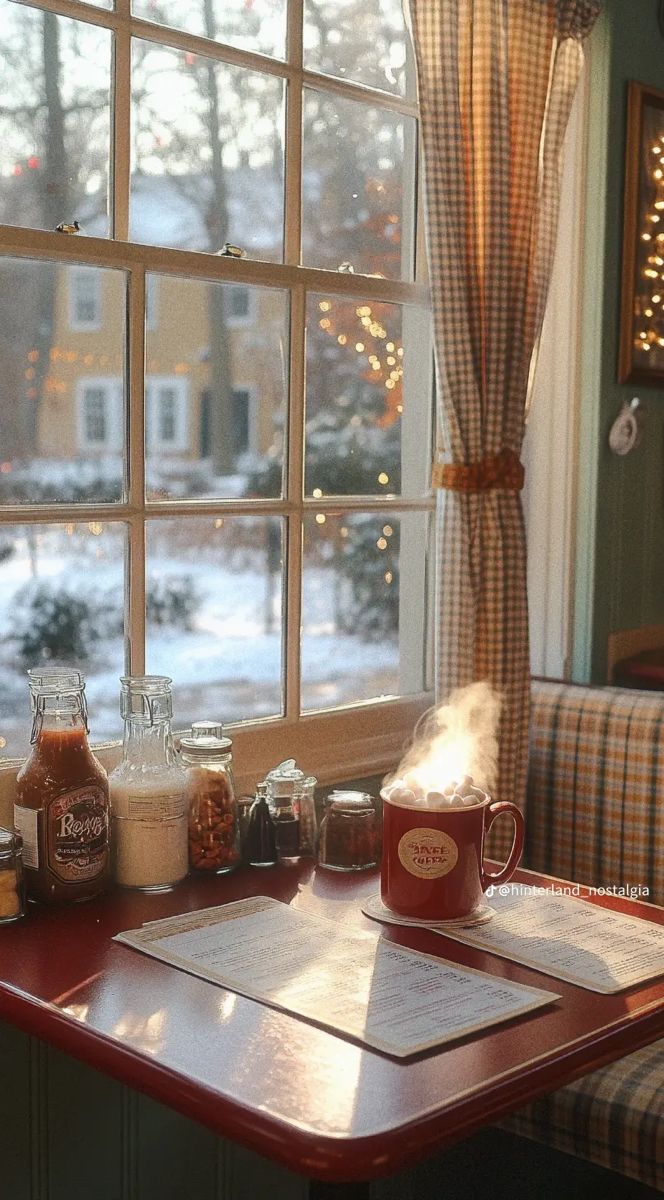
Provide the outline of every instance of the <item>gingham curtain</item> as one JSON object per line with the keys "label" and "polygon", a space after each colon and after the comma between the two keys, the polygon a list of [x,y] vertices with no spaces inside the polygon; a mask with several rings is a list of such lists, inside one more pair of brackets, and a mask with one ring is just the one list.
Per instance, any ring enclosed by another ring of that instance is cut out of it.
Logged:
{"label": "gingham curtain", "polygon": [[[424,153],[427,236],[444,463],[475,465],[507,451],[518,472],[531,365],[541,326],[555,241],[562,142],[583,58],[582,43],[598,14],[601,0],[409,0],[417,67]],[[523,803],[525,792],[529,699],[529,664],[525,534],[520,495],[498,471],[498,481],[489,491],[439,491],[438,523],[437,684],[439,695],[476,680],[488,679],[504,696],[496,797]]]}

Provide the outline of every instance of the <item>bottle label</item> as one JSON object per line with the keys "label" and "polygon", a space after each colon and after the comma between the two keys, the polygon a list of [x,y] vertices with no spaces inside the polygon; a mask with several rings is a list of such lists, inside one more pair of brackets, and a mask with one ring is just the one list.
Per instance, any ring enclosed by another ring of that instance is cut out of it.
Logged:
{"label": "bottle label", "polygon": [[39,869],[38,815],[36,810],[14,804],[14,827],[21,834],[23,841],[23,863],[25,867]]}
{"label": "bottle label", "polygon": [[102,788],[88,785],[71,791],[52,800],[48,805],[46,815],[46,838],[48,865],[55,876],[64,883],[76,883],[93,879],[104,871],[107,864],[109,848],[109,824],[107,796]]}

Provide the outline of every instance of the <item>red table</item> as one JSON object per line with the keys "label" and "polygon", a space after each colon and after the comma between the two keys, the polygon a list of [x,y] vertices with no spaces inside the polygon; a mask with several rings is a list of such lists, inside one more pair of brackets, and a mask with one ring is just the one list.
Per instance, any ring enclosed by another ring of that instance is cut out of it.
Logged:
{"label": "red table", "polygon": [[[424,931],[382,925],[384,937],[494,974],[561,993],[559,1003],[403,1062],[392,1059],[167,966],[111,941],[112,935],[148,920],[249,895],[267,894],[332,920],[378,930],[359,910],[359,896],[377,889],[377,873],[344,876],[327,873],[303,861],[300,866],[263,871],[244,869],[225,879],[188,880],[172,893],[153,897],[118,891],[98,901],[68,909],[31,911],[28,920],[0,929],[0,1017],[215,1130],[308,1177],[327,1181],[349,1181],[389,1175],[464,1137],[533,1098],[661,1036],[664,1007],[664,978],[612,996],[601,996]],[[625,912],[664,922],[664,910],[613,897],[600,902]],[[526,882],[547,883],[546,878],[521,871],[516,876]]]}

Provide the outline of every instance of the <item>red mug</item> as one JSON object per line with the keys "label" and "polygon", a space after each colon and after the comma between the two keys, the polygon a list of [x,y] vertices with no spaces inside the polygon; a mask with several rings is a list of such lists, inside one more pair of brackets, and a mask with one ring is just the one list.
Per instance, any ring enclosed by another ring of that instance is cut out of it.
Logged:
{"label": "red mug", "polygon": [[[484,893],[490,886],[502,884],[511,878],[521,857],[525,830],[523,814],[511,802],[492,802],[490,797],[472,806],[437,808],[426,808],[401,804],[390,800],[383,790],[383,843],[381,873],[381,896],[384,904],[398,915],[435,922],[468,917],[480,906]],[[515,827],[514,839],[506,865],[494,874],[487,873],[483,866],[484,840],[495,818],[505,813],[512,817]]]}

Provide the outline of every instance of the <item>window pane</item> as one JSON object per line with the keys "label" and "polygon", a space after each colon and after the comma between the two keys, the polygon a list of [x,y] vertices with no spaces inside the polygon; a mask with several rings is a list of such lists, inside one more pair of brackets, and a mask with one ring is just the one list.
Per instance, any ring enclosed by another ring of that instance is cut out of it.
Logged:
{"label": "window pane", "polygon": [[21,226],[54,229],[60,223],[78,220],[84,233],[108,237],[108,180],[109,176],[111,32],[47,12],[0,0],[0,33],[3,67],[0,73],[0,222]]}
{"label": "window pane", "polygon": [[331,75],[354,80],[365,85],[403,95],[415,94],[415,70],[410,37],[406,31],[401,0],[334,0],[305,0],[304,49],[305,67]]}
{"label": "window pane", "polygon": [[391,495],[420,496],[429,490],[431,460],[428,445],[432,413],[431,354],[428,312],[424,309],[338,296],[313,294],[308,297],[307,324],[305,493],[316,497],[334,495]]}
{"label": "window pane", "polygon": [[168,674],[174,680],[175,727],[184,728],[194,720],[209,718],[226,722],[282,713],[282,651],[283,571],[282,522],[275,518],[222,518],[181,518],[150,521],[147,530],[147,661],[149,672]]}
{"label": "window pane", "polygon": [[412,248],[414,223],[415,149],[416,129],[414,119],[354,101],[305,90],[303,126],[303,260],[306,265],[335,270],[346,262],[357,272],[378,274],[390,278],[412,278]]}
{"label": "window pane", "polygon": [[427,513],[394,514],[384,513],[317,514],[305,521],[304,542],[302,664],[302,708],[307,710],[331,707],[380,697],[410,694],[424,690],[424,639],[425,621]]}
{"label": "window pane", "polygon": [[130,238],[135,241],[216,253],[226,241],[242,246],[251,257],[280,262],[283,256],[284,84],[277,78],[142,41],[133,42],[132,100],[133,104]]}
{"label": "window pane", "polygon": [[124,525],[96,522],[68,524],[3,526],[0,530],[0,655],[3,683],[0,693],[0,754],[13,756],[27,753],[31,724],[26,669],[46,662],[79,667],[86,675],[91,737],[99,741],[122,736],[119,709],[119,678],[123,673],[123,569],[126,537]]}
{"label": "window pane", "polygon": [[148,20],[180,29],[243,49],[281,58],[284,54],[286,25],[286,0],[212,0],[208,3],[201,0],[133,0],[132,9],[135,14]]}
{"label": "window pane", "polygon": [[[125,338],[126,280],[124,272],[0,257],[0,455],[0,504],[35,503],[111,502],[121,499],[123,487],[123,450],[125,419]],[[99,320],[90,327],[75,320],[75,299],[81,278],[94,276]]]}
{"label": "window pane", "polygon": [[149,499],[188,497],[280,497],[282,487],[283,453],[288,376],[288,293],[274,289],[212,283],[158,276],[160,302],[154,326],[146,333],[148,449],[147,487]]}

